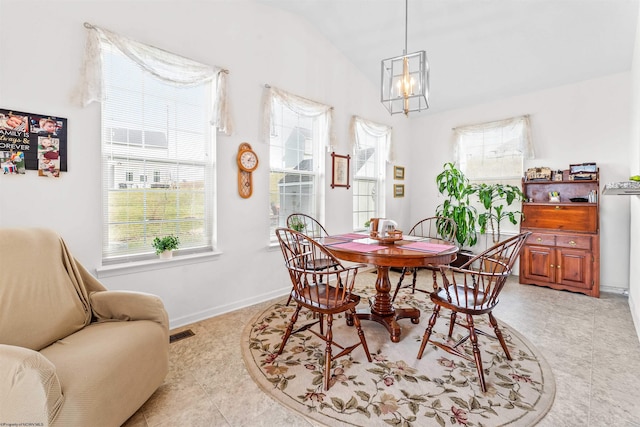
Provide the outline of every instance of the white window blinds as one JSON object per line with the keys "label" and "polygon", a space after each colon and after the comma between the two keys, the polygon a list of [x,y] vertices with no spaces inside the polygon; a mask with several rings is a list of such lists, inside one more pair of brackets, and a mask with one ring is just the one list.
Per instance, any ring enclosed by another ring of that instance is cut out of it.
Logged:
{"label": "white window blinds", "polygon": [[454,128],[456,158],[458,166],[471,181],[479,181],[496,180],[507,178],[519,180],[523,173],[523,159],[534,159],[534,152],[531,136],[529,116],[522,116],[503,120]]}
{"label": "white window blinds", "polygon": [[324,197],[324,181],[325,149],[331,145],[331,129],[332,107],[296,96],[274,88],[267,87],[265,97],[265,138],[270,148],[270,242],[276,242],[275,228],[286,226],[286,218],[293,213],[305,213],[323,223]]}
{"label": "white window blinds", "polygon": [[388,126],[372,122],[357,116],[353,116],[350,125],[350,131],[353,143],[353,168],[354,172],[353,185],[353,230],[363,230],[365,222],[374,217],[384,217],[384,209],[386,172],[385,159],[387,159],[391,144],[392,128]]}
{"label": "white window blinds", "polygon": [[86,48],[81,77],[74,96],[81,105],[85,106],[93,102],[102,102],[104,97],[104,89],[102,80],[103,64],[103,54],[102,49],[106,45],[116,49],[134,63],[159,80],[177,86],[185,87],[207,83],[212,83],[214,94],[211,98],[210,119],[213,126],[228,135],[232,134],[232,122],[228,107],[226,78],[228,71],[222,68],[203,64],[149,45],[128,38],[100,27],[85,23],[87,30]]}
{"label": "white window blinds", "polygon": [[[151,244],[154,237],[172,234],[180,237],[180,252],[207,251],[213,248],[214,210],[214,147],[215,133],[211,125],[212,110],[215,105],[216,79],[206,78],[184,84],[161,78],[134,59],[138,57],[123,51],[121,42],[114,42],[113,37],[99,37],[101,60],[100,60],[102,115],[103,192],[104,217],[103,222],[103,264],[155,257]],[[172,78],[178,75],[182,57],[162,51],[161,58],[171,58]],[[144,49],[136,46],[151,56],[158,49],[148,46]],[[185,67],[188,75],[194,61],[189,60]]]}

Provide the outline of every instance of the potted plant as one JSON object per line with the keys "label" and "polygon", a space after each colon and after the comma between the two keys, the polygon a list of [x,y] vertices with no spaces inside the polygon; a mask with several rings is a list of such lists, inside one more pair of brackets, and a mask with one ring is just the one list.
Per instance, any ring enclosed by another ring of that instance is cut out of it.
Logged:
{"label": "potted plant", "polygon": [[295,230],[296,231],[301,232],[305,229],[305,224],[301,219],[296,216],[292,217],[290,222],[289,224],[291,229]]}
{"label": "potted plant", "polygon": [[[477,240],[476,226],[477,212],[470,202],[470,197],[474,191],[468,180],[460,170],[455,167],[454,163],[445,163],[442,171],[436,178],[436,182],[438,186],[438,191],[445,197],[445,201],[436,208],[436,215],[439,216],[450,218],[456,223],[457,227],[455,238],[461,247],[466,245],[470,247],[476,244]],[[446,230],[439,230],[440,234],[446,235]]]}
{"label": "potted plant", "polygon": [[501,232],[500,223],[507,218],[515,226],[524,214],[520,211],[514,210],[507,210],[507,207],[512,205],[514,201],[523,201],[525,196],[519,187],[513,185],[503,184],[486,184],[485,183],[474,186],[474,191],[486,211],[478,215],[478,223],[480,227],[480,232],[484,234],[489,227],[494,244],[500,242]]}
{"label": "potted plant", "polygon": [[156,251],[156,253],[159,257],[164,259],[172,257],[172,251],[178,249],[179,245],[179,237],[172,235],[168,235],[161,237],[155,237],[152,244]]}

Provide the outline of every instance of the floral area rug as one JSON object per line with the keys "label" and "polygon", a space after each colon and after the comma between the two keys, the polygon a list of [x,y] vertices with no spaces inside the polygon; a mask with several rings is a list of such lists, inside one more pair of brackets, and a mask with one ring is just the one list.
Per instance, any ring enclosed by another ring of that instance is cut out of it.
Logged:
{"label": "floral area rug", "polygon": [[[244,362],[250,375],[263,391],[282,404],[321,424],[332,426],[352,425],[357,426],[438,426],[462,425],[471,426],[530,426],[539,421],[551,408],[555,394],[555,383],[550,367],[536,348],[524,337],[498,319],[513,359],[507,361],[498,340],[479,335],[480,345],[488,390],[485,394],[480,389],[474,364],[429,344],[419,361],[417,355],[425,328],[433,309],[427,295],[402,289],[396,300],[396,307],[411,306],[421,309],[420,323],[415,325],[408,319],[401,319],[402,336],[399,343],[392,343],[385,328],[374,322],[362,320],[362,325],[373,360],[368,362],[361,346],[332,363],[331,389],[325,391],[323,385],[325,343],[309,331],[302,331],[291,336],[282,355],[275,356],[295,304],[286,307],[286,298],[258,314],[245,328],[241,342]],[[344,346],[355,344],[358,340],[355,328],[347,326],[344,316],[335,317],[333,325],[334,340]],[[357,290],[363,301],[376,292],[368,273],[362,273],[358,275]],[[432,336],[445,341],[449,325],[448,311],[442,310]],[[312,314],[302,309],[295,328],[314,321]],[[492,332],[485,315],[475,319],[479,329]],[[453,338],[457,340],[467,330],[457,325]]]}

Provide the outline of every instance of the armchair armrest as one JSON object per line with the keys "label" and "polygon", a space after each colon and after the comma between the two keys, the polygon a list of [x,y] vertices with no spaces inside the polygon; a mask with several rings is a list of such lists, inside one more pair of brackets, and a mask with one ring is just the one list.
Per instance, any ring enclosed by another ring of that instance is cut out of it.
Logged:
{"label": "armchair armrest", "polygon": [[37,351],[22,347],[0,344],[0,407],[0,424],[13,425],[48,425],[54,420],[62,405],[64,399],[54,365]]}
{"label": "armchair armrest", "polygon": [[155,321],[168,329],[169,325],[168,315],[160,298],[154,295],[146,293],[130,291],[99,291],[90,293],[90,303],[92,311],[98,322],[115,321],[148,320]]}

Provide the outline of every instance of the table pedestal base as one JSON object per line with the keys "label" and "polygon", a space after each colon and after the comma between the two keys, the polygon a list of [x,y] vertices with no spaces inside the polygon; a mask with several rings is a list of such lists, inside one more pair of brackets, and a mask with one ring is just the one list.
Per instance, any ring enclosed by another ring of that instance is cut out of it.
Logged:
{"label": "table pedestal base", "polygon": [[[420,311],[415,308],[399,308],[397,309],[393,307],[390,295],[391,286],[389,278],[389,266],[377,266],[376,295],[370,298],[369,302],[370,308],[370,313],[357,313],[358,318],[362,320],[370,320],[381,324],[389,331],[391,340],[394,344],[400,341],[401,329],[396,320],[406,318],[410,318],[413,324],[418,324],[420,320]],[[353,320],[347,316],[347,324],[353,326]]]}
{"label": "table pedestal base", "polygon": [[397,322],[397,320],[405,318],[411,318],[412,323],[418,324],[420,320],[420,310],[413,308],[401,308],[393,310],[395,311],[390,314],[377,314],[373,312],[369,313],[357,313],[358,318],[362,320],[367,320],[374,321],[384,326],[390,334],[390,338],[392,342],[396,343],[400,341],[401,330],[400,326]]}

